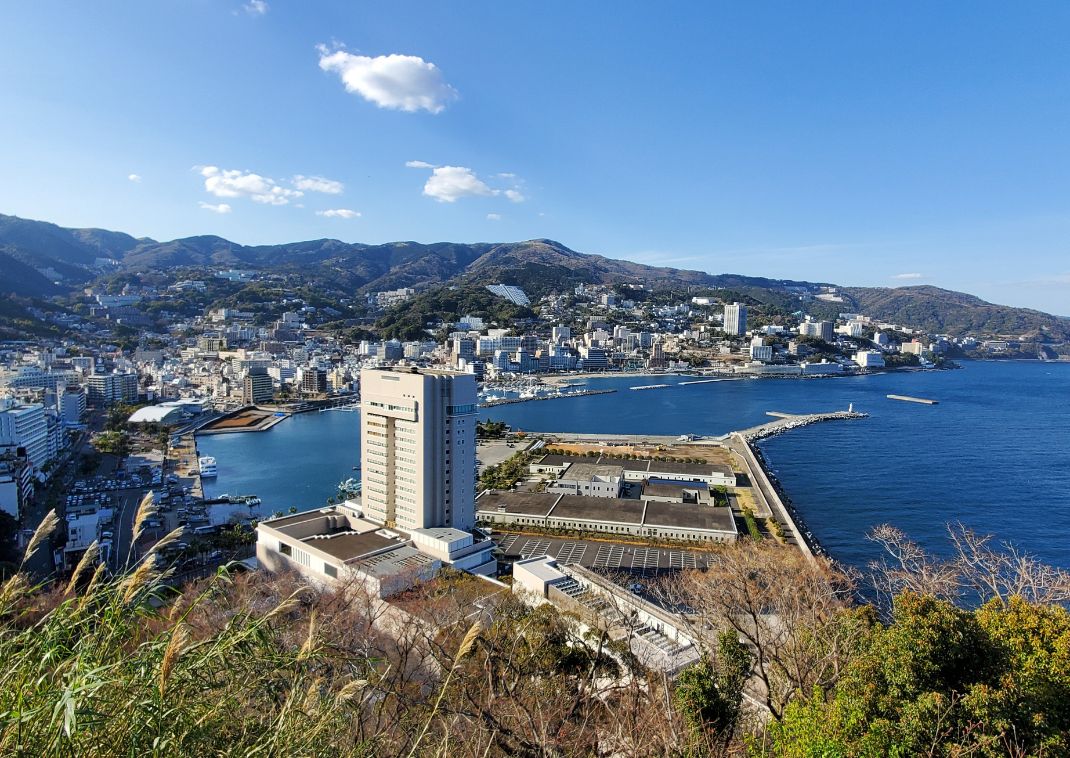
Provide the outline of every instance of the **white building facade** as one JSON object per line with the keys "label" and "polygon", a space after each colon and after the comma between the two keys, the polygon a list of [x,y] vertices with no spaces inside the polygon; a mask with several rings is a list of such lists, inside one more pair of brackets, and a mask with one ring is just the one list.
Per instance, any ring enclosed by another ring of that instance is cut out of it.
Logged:
{"label": "white building facade", "polygon": [[471,374],[432,370],[398,370],[364,369],[361,374],[362,509],[366,517],[383,524],[409,530],[437,527],[449,527],[464,530],[473,529],[476,461],[476,380]]}

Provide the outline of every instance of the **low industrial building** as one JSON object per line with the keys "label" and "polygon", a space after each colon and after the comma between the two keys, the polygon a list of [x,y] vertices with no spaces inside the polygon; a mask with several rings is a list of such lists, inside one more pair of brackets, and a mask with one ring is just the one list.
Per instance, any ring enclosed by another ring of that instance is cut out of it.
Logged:
{"label": "low industrial building", "polygon": [[477,523],[519,528],[530,527],[552,530],[604,533],[614,535],[686,541],[732,542],[739,538],[732,511],[729,507],[679,502],[649,501],[630,499],[580,496],[549,493],[522,493],[486,491],[475,501]]}
{"label": "low industrial building", "polygon": [[586,625],[607,630],[612,638],[625,642],[644,666],[673,675],[700,658],[699,648],[683,619],[615,585],[603,577],[576,565],[566,566],[547,556],[533,556],[515,562],[513,566],[513,591],[537,602],[548,602],[562,609],[576,614]]}
{"label": "low industrial building", "polygon": [[624,470],[622,466],[596,463],[578,462],[569,465],[561,472],[557,480],[548,485],[547,490],[554,493],[606,498],[616,498],[620,496],[624,480]]}
{"label": "low industrial building", "polygon": [[688,463],[672,461],[638,460],[626,460],[604,456],[592,459],[586,457],[548,454],[533,462],[529,466],[530,473],[552,473],[561,476],[575,464],[602,465],[620,467],[623,471],[624,482],[635,482],[652,479],[706,483],[710,486],[721,486],[732,487],[736,486],[736,474],[730,466],[716,463]]}
{"label": "low industrial building", "polygon": [[356,580],[362,582],[371,594],[384,598],[402,592],[418,582],[432,579],[443,565],[486,576],[492,576],[496,568],[492,542],[465,531],[449,528],[407,530],[386,528],[363,517],[354,502],[263,521],[257,525],[257,556],[260,566],[271,572],[294,571],[318,584]]}

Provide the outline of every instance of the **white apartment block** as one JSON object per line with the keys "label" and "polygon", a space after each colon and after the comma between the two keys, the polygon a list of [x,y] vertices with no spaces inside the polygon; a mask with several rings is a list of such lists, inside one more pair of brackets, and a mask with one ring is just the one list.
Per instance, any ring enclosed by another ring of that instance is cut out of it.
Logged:
{"label": "white apartment block", "polygon": [[474,376],[450,371],[406,369],[393,370],[365,369],[361,372],[362,509],[365,517],[382,524],[408,530],[441,527],[469,530],[475,526],[474,506],[476,462],[476,416],[477,390]]}
{"label": "white apartment block", "polygon": [[50,459],[49,429],[43,405],[39,404],[22,405],[9,398],[0,399],[0,446],[25,447],[27,460],[39,471]]}

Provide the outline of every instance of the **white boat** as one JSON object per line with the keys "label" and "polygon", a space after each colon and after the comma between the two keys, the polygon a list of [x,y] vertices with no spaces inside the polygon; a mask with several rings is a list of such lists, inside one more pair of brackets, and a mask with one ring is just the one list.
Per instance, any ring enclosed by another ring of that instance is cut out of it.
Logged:
{"label": "white boat", "polygon": [[217,468],[216,459],[211,456],[204,456],[199,458],[199,469],[201,478],[214,477],[217,475]]}

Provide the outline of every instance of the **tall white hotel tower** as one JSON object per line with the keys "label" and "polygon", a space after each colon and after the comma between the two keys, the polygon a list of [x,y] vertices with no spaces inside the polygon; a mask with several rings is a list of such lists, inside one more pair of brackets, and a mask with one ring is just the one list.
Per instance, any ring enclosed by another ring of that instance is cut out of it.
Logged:
{"label": "tall white hotel tower", "polygon": [[747,309],[744,304],[736,303],[724,306],[724,330],[727,335],[742,335],[746,333]]}
{"label": "tall white hotel tower", "polygon": [[474,527],[477,390],[475,376],[451,371],[406,369],[364,369],[361,373],[361,420],[362,504],[364,515],[370,520],[404,529],[447,527],[468,530]]}

